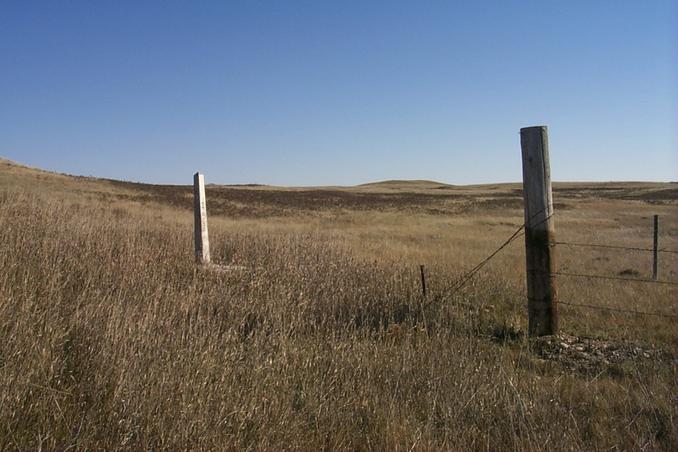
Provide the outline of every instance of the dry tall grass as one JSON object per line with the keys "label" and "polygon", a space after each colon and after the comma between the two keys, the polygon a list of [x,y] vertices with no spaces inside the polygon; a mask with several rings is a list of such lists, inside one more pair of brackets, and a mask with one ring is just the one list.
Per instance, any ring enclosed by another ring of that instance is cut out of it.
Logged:
{"label": "dry tall grass", "polygon": [[[154,449],[457,449],[673,449],[678,443],[677,404],[676,327],[664,318],[639,318],[578,310],[563,311],[563,323],[568,332],[585,332],[654,345],[665,352],[600,366],[593,371],[567,369],[558,360],[542,359],[520,332],[525,322],[520,246],[511,249],[504,260],[452,297],[442,297],[476,255],[445,255],[438,248],[454,241],[443,232],[449,221],[420,215],[409,232],[396,232],[399,212],[335,212],[297,219],[214,219],[210,225],[214,259],[243,265],[247,271],[204,271],[194,267],[189,213],[160,205],[112,204],[85,197],[5,188],[0,194],[0,442],[3,449]],[[631,292],[625,305],[668,309],[676,292],[669,289],[586,285],[563,287],[565,295],[581,298],[602,289],[614,291],[602,302],[611,303],[624,290]],[[486,244],[469,232],[469,242],[489,250],[512,227],[481,216],[460,228],[491,228],[493,240]],[[422,308],[415,257],[430,262],[430,286],[435,302]],[[422,251],[407,243],[409,235],[421,235]]]}

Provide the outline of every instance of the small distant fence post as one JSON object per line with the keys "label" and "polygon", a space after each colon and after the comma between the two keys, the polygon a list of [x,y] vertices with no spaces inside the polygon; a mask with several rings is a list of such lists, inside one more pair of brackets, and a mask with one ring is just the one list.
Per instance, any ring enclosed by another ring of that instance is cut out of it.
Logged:
{"label": "small distant fence post", "polygon": [[528,331],[530,336],[540,336],[558,334],[558,317],[557,288],[555,278],[556,266],[554,221],[552,217],[553,209],[548,143],[548,133],[546,125],[520,129],[521,139],[525,228],[526,266],[528,297],[528,316],[529,320]]}
{"label": "small distant fence post", "polygon": [[196,260],[199,264],[206,265],[210,263],[210,256],[208,232],[205,189],[204,179],[204,175],[198,172],[194,176],[194,183],[193,187],[194,199],[194,226],[195,252]]}
{"label": "small distant fence post", "polygon": [[423,298],[427,298],[427,292],[425,276],[425,267],[424,265],[420,265],[420,275],[421,279],[422,291]]}
{"label": "small distant fence post", "polygon": [[658,246],[659,224],[659,216],[654,214],[653,225],[653,259],[652,278],[654,281],[658,281]]}

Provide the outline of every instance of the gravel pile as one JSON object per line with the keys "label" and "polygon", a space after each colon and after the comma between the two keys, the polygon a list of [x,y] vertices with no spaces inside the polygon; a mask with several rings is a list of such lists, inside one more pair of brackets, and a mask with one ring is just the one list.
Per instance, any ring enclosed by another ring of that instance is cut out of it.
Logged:
{"label": "gravel pile", "polygon": [[675,359],[675,357],[665,351],[643,344],[616,341],[593,338],[580,337],[564,334],[560,334],[556,336],[547,336],[539,338],[533,340],[534,350],[541,359],[557,361],[567,369],[588,373],[619,369],[619,365],[629,362],[636,363],[655,361],[665,361]]}

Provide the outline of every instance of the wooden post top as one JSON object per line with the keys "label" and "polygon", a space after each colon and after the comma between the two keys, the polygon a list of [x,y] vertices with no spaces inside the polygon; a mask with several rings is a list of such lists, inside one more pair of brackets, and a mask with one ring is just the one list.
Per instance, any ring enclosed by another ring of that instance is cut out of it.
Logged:
{"label": "wooden post top", "polygon": [[548,126],[544,125],[540,125],[538,126],[533,126],[525,127],[520,129],[521,133],[524,131],[528,131],[536,129],[548,129]]}

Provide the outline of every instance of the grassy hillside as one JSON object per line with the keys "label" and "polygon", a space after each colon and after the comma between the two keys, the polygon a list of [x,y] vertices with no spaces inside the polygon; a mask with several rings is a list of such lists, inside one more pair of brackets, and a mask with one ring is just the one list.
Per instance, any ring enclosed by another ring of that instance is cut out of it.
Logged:
{"label": "grassy hillside", "polygon": [[[675,319],[561,305],[562,337],[533,341],[526,338],[523,242],[514,242],[459,291],[453,290],[460,276],[503,242],[522,222],[521,192],[517,184],[441,188],[420,183],[348,188],[207,187],[213,259],[222,264],[237,264],[242,270],[203,270],[193,264],[191,187],[159,186],[58,175],[0,161],[0,370],[0,443],[3,449],[183,449],[434,449],[673,449],[678,443],[677,364],[678,334]],[[661,215],[661,247],[678,250],[678,187],[674,184],[634,183],[587,184],[569,183],[555,185],[557,239],[577,243],[602,243],[645,248],[652,244],[651,215]],[[558,279],[561,300],[632,310],[678,314],[676,286],[566,278]],[[571,272],[646,278],[651,268],[649,253],[558,246],[559,269]],[[660,279],[678,282],[678,255],[661,254]],[[420,296],[419,264],[426,265],[429,299]]]}

